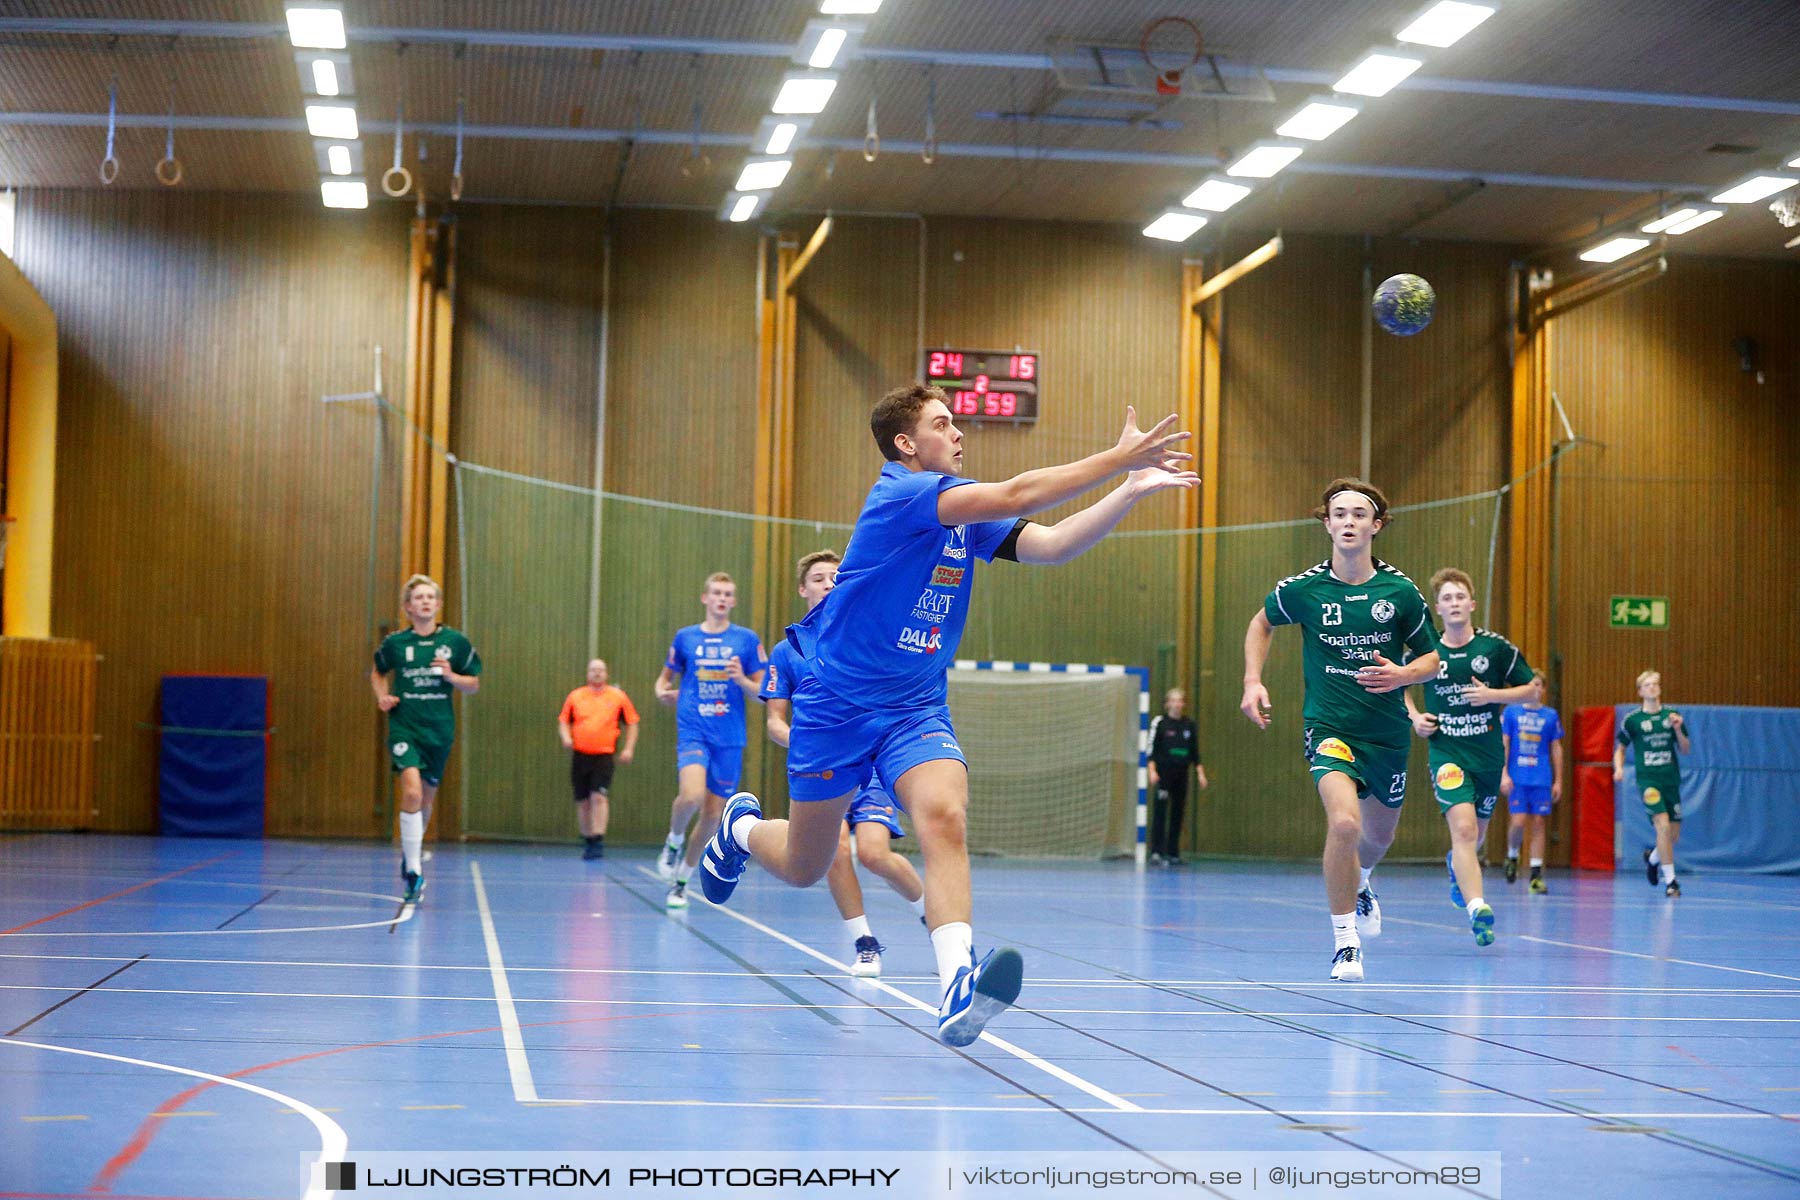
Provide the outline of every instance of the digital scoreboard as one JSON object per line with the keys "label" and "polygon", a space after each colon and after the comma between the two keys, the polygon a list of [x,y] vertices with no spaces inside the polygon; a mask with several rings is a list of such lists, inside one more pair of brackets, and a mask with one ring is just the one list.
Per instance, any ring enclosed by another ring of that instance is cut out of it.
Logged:
{"label": "digital scoreboard", "polygon": [[1037,421],[1040,356],[1033,352],[948,349],[926,350],[922,369],[925,381],[943,388],[949,397],[952,415],[972,421],[992,421],[1019,424]]}

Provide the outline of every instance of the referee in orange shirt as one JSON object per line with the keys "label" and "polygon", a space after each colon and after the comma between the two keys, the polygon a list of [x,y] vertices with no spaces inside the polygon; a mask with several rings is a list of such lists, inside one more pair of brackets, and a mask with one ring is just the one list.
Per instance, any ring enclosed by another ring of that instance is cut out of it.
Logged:
{"label": "referee in orange shirt", "polygon": [[[576,689],[567,696],[559,717],[558,730],[563,746],[572,752],[571,781],[584,843],[583,860],[603,858],[604,839],[609,817],[608,795],[615,762],[626,764],[631,763],[639,731],[639,715],[625,692],[609,684],[607,662],[596,658],[587,664],[585,686]],[[617,746],[623,728],[624,744]]]}

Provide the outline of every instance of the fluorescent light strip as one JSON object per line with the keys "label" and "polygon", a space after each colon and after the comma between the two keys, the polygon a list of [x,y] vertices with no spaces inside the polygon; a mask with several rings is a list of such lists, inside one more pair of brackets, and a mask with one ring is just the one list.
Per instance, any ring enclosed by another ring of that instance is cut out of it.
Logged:
{"label": "fluorescent light strip", "polygon": [[1684,207],[1641,226],[1641,232],[1655,234],[1664,232],[1696,215],[1700,211],[1692,207]]}
{"label": "fluorescent light strip", "polygon": [[775,126],[763,150],[764,154],[773,156],[785,154],[791,147],[798,133],[798,125],[792,122],[783,122]]}
{"label": "fluorescent light strip", "polygon": [[321,181],[321,192],[324,206],[329,208],[350,209],[366,209],[368,205],[367,184],[361,180],[350,181],[346,180],[325,179]]}
{"label": "fluorescent light strip", "polygon": [[792,159],[781,158],[777,159],[752,159],[747,161],[742,169],[734,190],[741,192],[755,192],[775,189],[783,182],[792,165]]}
{"label": "fluorescent light strip", "polygon": [[1323,98],[1314,98],[1275,130],[1278,135],[1312,141],[1322,141],[1358,115],[1360,111],[1356,106]]}
{"label": "fluorescent light strip", "polygon": [[334,145],[327,148],[327,158],[330,170],[336,175],[350,175],[353,169],[350,151],[347,147],[340,145]]}
{"label": "fluorescent light strip", "polygon": [[1712,197],[1713,203],[1752,203],[1774,195],[1795,185],[1800,179],[1791,176],[1759,175],[1743,181]]}
{"label": "fluorescent light strip", "polygon": [[1208,218],[1190,213],[1166,211],[1141,230],[1145,236],[1172,242],[1185,242],[1208,223]]}
{"label": "fluorescent light strip", "polygon": [[342,8],[335,5],[291,5],[286,8],[286,18],[293,47],[304,49],[345,49],[347,44]]}
{"label": "fluorescent light strip", "polygon": [[1216,177],[1208,179],[1181,201],[1185,207],[1215,212],[1225,212],[1253,191],[1251,186]]}
{"label": "fluorescent light strip", "polygon": [[1666,232],[1671,235],[1681,235],[1699,228],[1723,216],[1725,212],[1721,209],[1707,209],[1699,212],[1693,216],[1667,229]]}
{"label": "fluorescent light strip", "polygon": [[755,214],[759,204],[759,198],[753,195],[740,196],[729,215],[729,221],[742,223]]}
{"label": "fluorescent light strip", "polygon": [[1462,2],[1464,0],[1440,0],[1397,34],[1397,40],[1404,43],[1421,44],[1439,48],[1449,47],[1493,15],[1497,8],[1491,5]]}
{"label": "fluorescent light strip", "polygon": [[1388,51],[1374,50],[1366,55],[1345,75],[1332,86],[1338,92],[1376,97],[1383,96],[1423,65],[1423,60]]}
{"label": "fluorescent light strip", "polygon": [[822,0],[819,11],[824,15],[872,15],[879,10],[882,0]]}
{"label": "fluorescent light strip", "polygon": [[311,66],[315,92],[324,97],[333,97],[339,95],[340,89],[335,63],[326,57],[312,60]]}
{"label": "fluorescent light strip", "polygon": [[1651,244],[1650,239],[1628,236],[1622,236],[1613,238],[1590,249],[1579,255],[1582,260],[1600,263],[1611,263],[1647,247]]}
{"label": "fluorescent light strip", "polygon": [[835,88],[837,81],[835,76],[808,76],[800,74],[790,74],[785,79],[771,110],[777,114],[816,114],[823,111]]}
{"label": "fluorescent light strip", "polygon": [[354,106],[339,104],[306,104],[305,111],[309,132],[315,137],[347,141],[358,139],[357,115]]}
{"label": "fluorescent light strip", "polygon": [[1226,168],[1228,174],[1241,177],[1268,178],[1278,173],[1303,153],[1303,147],[1264,143],[1254,146]]}
{"label": "fluorescent light strip", "polygon": [[847,37],[847,30],[840,28],[830,28],[824,30],[808,61],[808,65],[815,69],[826,69],[832,66]]}

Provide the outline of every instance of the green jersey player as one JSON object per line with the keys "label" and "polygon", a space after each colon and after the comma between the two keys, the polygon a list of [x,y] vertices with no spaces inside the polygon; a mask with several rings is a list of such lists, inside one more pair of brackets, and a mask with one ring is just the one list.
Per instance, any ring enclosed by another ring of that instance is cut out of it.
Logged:
{"label": "green jersey player", "polygon": [[401,795],[399,819],[405,901],[415,904],[423,893],[422,842],[455,737],[455,716],[451,701],[452,693],[474,694],[480,687],[481,660],[468,639],[458,631],[438,624],[442,591],[431,577],[413,574],[403,586],[400,601],[411,626],[386,636],[375,653],[370,681],[380,709],[388,715],[391,768],[399,778]]}
{"label": "green jersey player", "polygon": [[1401,690],[1436,675],[1439,666],[1424,600],[1410,578],[1372,556],[1372,541],[1389,520],[1388,500],[1377,488],[1356,478],[1339,478],[1327,487],[1313,517],[1321,521],[1331,542],[1331,558],[1278,584],[1248,625],[1242,712],[1260,728],[1269,728],[1271,703],[1261,676],[1277,625],[1296,624],[1304,631],[1304,755],[1328,820],[1323,865],[1335,945],[1331,979],[1350,982],[1363,979],[1361,936],[1378,936],[1381,916],[1368,877],[1394,840],[1405,789],[1409,730]]}
{"label": "green jersey player", "polygon": [[1623,781],[1625,747],[1633,748],[1636,786],[1655,830],[1656,848],[1645,855],[1647,877],[1652,884],[1662,882],[1666,896],[1680,896],[1681,890],[1675,874],[1674,848],[1679,839],[1681,819],[1679,754],[1691,753],[1691,742],[1681,712],[1663,706],[1660,672],[1646,670],[1637,677],[1637,688],[1642,704],[1622,720],[1614,751],[1614,782]]}
{"label": "green jersey player", "polygon": [[1466,910],[1477,945],[1486,946],[1494,942],[1494,912],[1484,899],[1478,849],[1498,800],[1506,757],[1500,721],[1506,705],[1530,698],[1532,671],[1519,650],[1503,636],[1473,626],[1475,603],[1471,577],[1456,568],[1444,568],[1433,574],[1429,590],[1444,631],[1435,638],[1440,662],[1436,676],[1424,683],[1426,711],[1419,712],[1409,692],[1405,702],[1416,734],[1430,743],[1429,761],[1434,791],[1453,842],[1446,856],[1453,903]]}

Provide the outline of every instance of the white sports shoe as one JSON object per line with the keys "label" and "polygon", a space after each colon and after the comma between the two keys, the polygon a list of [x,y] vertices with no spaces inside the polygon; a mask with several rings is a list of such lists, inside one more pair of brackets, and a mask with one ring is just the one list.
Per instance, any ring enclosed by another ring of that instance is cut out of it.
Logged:
{"label": "white sports shoe", "polygon": [[1333,981],[1346,982],[1361,982],[1364,978],[1364,971],[1361,949],[1357,946],[1346,946],[1337,951],[1332,963],[1330,977]]}
{"label": "white sports shoe", "polygon": [[878,978],[881,973],[881,954],[884,949],[873,935],[858,937],[855,944],[856,956],[855,961],[851,963],[849,972],[852,977],[865,978]]}
{"label": "white sports shoe", "polygon": [[1370,888],[1365,886],[1356,895],[1355,920],[1358,936],[1365,938],[1375,938],[1380,936],[1382,927],[1380,907],[1376,896]]}
{"label": "white sports shoe", "polygon": [[685,847],[685,840],[680,846],[671,847],[666,840],[656,865],[657,878],[663,882],[673,882],[676,870],[682,858]]}

